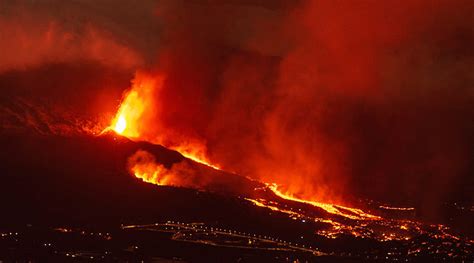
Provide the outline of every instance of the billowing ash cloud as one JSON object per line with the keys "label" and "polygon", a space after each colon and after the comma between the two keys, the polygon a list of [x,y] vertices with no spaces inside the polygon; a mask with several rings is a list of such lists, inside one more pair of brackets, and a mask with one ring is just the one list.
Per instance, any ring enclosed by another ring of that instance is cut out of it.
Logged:
{"label": "billowing ash cloud", "polygon": [[0,35],[1,39],[0,48],[4,51],[0,55],[0,72],[11,70],[22,70],[43,65],[49,63],[76,63],[82,61],[90,61],[121,69],[135,68],[143,64],[143,58],[136,48],[130,45],[130,41],[114,29],[119,26],[109,21],[109,25],[100,22],[100,16],[89,9],[86,4],[74,6],[73,4],[66,5],[58,1],[45,2],[17,1],[10,3],[6,1],[1,4],[2,12],[0,16]]}
{"label": "billowing ash cloud", "polygon": [[[166,78],[154,101],[162,111],[144,124],[148,131],[157,135],[170,134],[168,140],[199,141],[206,145],[210,159],[226,169],[269,181],[284,184],[294,193],[304,197],[341,201],[348,194],[367,193],[386,197],[415,198],[428,205],[444,199],[472,174],[474,101],[473,19],[474,7],[471,1],[256,1],[172,0],[131,4],[126,1],[59,5],[59,9],[69,10],[86,21],[76,42],[60,42],[68,28],[47,19],[36,24],[35,16],[21,25],[14,24],[17,16],[2,15],[0,26],[12,31],[27,32],[28,23],[38,25],[39,33],[25,35],[42,39],[51,31],[53,42],[64,43],[56,46],[45,40],[39,41],[41,49],[21,58],[8,58],[9,66],[0,63],[0,68],[37,65],[56,61],[71,63],[75,58],[84,56],[110,67],[114,65],[125,68],[139,65]],[[17,38],[9,46],[21,54]],[[45,4],[40,11],[48,13],[53,5]],[[57,47],[54,51],[43,52],[52,46]],[[94,44],[102,47],[95,53]]]}
{"label": "billowing ash cloud", "polygon": [[295,4],[277,3],[270,6],[203,1],[165,1],[156,10],[164,26],[163,39],[155,69],[168,77],[156,101],[164,111],[160,113],[157,133],[172,130],[176,137],[199,139],[206,142],[211,159],[228,169],[284,184],[302,196],[341,200],[341,194],[353,193],[361,189],[372,194],[420,199],[429,204],[444,198],[457,188],[456,184],[469,173],[473,142],[473,52],[473,5],[468,1],[438,1],[409,1],[358,2],[304,1]]}

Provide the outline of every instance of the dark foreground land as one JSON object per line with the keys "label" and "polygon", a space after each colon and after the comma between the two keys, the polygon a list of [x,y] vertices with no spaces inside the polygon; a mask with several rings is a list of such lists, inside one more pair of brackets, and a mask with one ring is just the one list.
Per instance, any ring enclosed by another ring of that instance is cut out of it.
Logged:
{"label": "dark foreground land", "polygon": [[[142,149],[152,153],[166,166],[184,160],[180,154],[157,145],[133,142],[116,136],[66,138],[62,137],[17,136],[1,136],[2,150],[0,156],[2,171],[0,190],[0,260],[6,262],[142,262],[291,262],[295,260],[312,262],[367,261],[474,261],[472,239],[455,228],[451,232],[434,225],[423,225],[413,222],[392,234],[398,237],[405,234],[407,238],[393,238],[388,234],[401,226],[400,221],[386,220],[375,223],[340,218],[307,206],[284,201],[265,191],[255,193],[253,189],[260,187],[259,183],[231,174],[217,175],[216,184],[208,187],[209,191],[170,187],[160,187],[142,182],[128,173],[126,167],[127,158],[137,150]],[[468,222],[473,212],[468,208],[456,217],[460,223],[458,229],[470,231]],[[249,199],[265,200],[289,211],[291,215],[253,204]],[[417,219],[410,215],[410,220]]]}

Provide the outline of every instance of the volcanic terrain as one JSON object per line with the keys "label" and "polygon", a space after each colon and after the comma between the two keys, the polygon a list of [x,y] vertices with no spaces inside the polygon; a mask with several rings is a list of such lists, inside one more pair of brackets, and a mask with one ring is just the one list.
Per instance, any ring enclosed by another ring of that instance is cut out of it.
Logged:
{"label": "volcanic terrain", "polygon": [[[329,204],[317,203],[280,196],[276,186],[258,182],[239,175],[224,172],[187,159],[177,152],[145,142],[135,142],[109,131],[101,136],[68,137],[29,135],[11,135],[2,137],[3,180],[1,185],[2,229],[0,259],[5,260],[65,261],[78,259],[90,261],[140,260],[213,261],[225,260],[264,261],[316,260],[335,261],[346,259],[365,261],[374,260],[438,260],[447,259],[472,260],[473,241],[444,225],[423,223],[417,220],[415,208],[399,208],[383,206],[372,201],[360,204],[364,210]],[[185,186],[154,185],[144,182],[127,171],[130,157],[138,151],[146,152],[154,157],[155,161],[171,171],[173,165],[186,163],[186,169],[178,171]],[[465,218],[473,212],[466,211]]]}

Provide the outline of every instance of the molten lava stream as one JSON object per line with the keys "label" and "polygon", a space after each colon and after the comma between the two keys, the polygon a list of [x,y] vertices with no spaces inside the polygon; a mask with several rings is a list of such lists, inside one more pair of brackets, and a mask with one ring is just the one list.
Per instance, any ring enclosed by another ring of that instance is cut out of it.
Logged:
{"label": "molten lava stream", "polygon": [[[333,204],[324,203],[297,198],[292,195],[281,192],[278,188],[277,184],[273,183],[264,183],[274,194],[283,199],[311,205],[322,209],[329,213],[356,220],[371,219],[380,219],[380,217],[366,213],[359,209],[346,207]],[[145,182],[160,185],[173,185],[166,183],[172,181],[172,173],[167,172],[162,166],[155,163],[150,163],[144,167],[142,165],[138,166],[138,165],[131,168],[132,173],[138,178],[142,179]],[[184,151],[178,147],[171,147],[172,149],[177,151],[185,157],[201,164],[203,164],[217,170],[222,170],[219,166],[211,164],[208,160],[199,155]],[[118,134],[122,135],[127,128],[128,123],[124,116],[124,112],[122,110],[122,114],[117,117],[110,129],[114,131]],[[344,210],[350,211],[350,213],[345,212]]]}
{"label": "molten lava stream", "polygon": [[[141,133],[140,126],[147,124],[142,122],[144,116],[150,111],[157,111],[152,99],[155,91],[163,85],[163,78],[144,75],[137,75],[130,90],[126,93],[118,111],[110,126],[103,131],[113,130],[116,133],[131,139],[138,139],[145,140],[148,138],[141,138]],[[283,199],[311,205],[322,209],[329,213],[356,220],[376,220],[381,218],[367,213],[359,209],[345,207],[333,204],[324,203],[298,198],[289,193],[284,193],[278,189],[278,185],[274,183],[264,183],[275,195]],[[154,159],[148,157],[149,163],[140,162],[129,169],[137,178],[141,178],[143,181],[160,185],[174,185],[170,182],[177,182],[172,178],[177,177],[175,173],[154,162]],[[178,152],[185,157],[194,161],[217,170],[222,170],[219,166],[210,162],[205,153],[205,148],[198,144],[191,144],[187,143],[182,145],[162,145]],[[153,143],[164,144],[160,141],[150,141]]]}

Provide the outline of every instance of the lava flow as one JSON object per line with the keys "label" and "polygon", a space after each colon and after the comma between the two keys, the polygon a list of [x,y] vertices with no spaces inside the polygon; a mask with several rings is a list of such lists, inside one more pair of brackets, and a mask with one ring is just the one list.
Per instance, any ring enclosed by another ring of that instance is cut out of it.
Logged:
{"label": "lava flow", "polygon": [[[199,143],[177,143],[171,144],[167,143],[169,139],[162,136],[156,136],[152,137],[143,126],[143,118],[150,115],[145,113],[145,111],[153,111],[155,117],[159,117],[158,113],[161,109],[152,103],[153,96],[157,95],[163,84],[163,76],[155,77],[142,74],[138,74],[134,81],[131,89],[126,94],[110,127],[106,130],[112,130],[121,135],[129,138],[133,140],[142,140],[154,143],[161,144],[178,152],[187,158],[217,170],[222,170],[219,166],[210,162],[206,156],[203,144]],[[152,155],[144,151],[141,151],[134,154],[129,160],[129,168],[131,173],[146,182],[161,185],[172,185],[177,186],[194,187],[188,182],[184,183],[183,177],[180,173],[175,171],[175,166],[168,169],[156,162]],[[380,219],[380,217],[369,214],[359,209],[352,208],[331,204],[318,202],[311,200],[306,200],[295,197],[292,193],[284,193],[278,189],[277,183],[264,183],[275,195],[285,200],[307,204],[320,208],[331,214],[337,215],[351,219]]]}
{"label": "lava flow", "polygon": [[381,219],[381,217],[369,214],[359,209],[346,207],[338,205],[318,202],[314,201],[297,198],[290,194],[286,194],[280,191],[277,184],[267,184],[270,190],[278,196],[284,199],[308,204],[321,208],[330,213],[340,215],[352,219]]}
{"label": "lava flow", "polygon": [[[158,185],[174,186],[202,190],[209,190],[213,184],[222,187],[222,182],[217,183],[213,180],[221,180],[225,173],[219,166],[214,164],[206,157],[204,144],[193,141],[176,142],[173,138],[167,138],[170,134],[164,126],[158,137],[156,128],[151,134],[146,124],[149,118],[160,119],[159,113],[162,109],[152,103],[152,97],[159,94],[164,78],[138,74],[131,88],[126,94],[110,126],[103,131],[113,131],[118,134],[133,140],[147,141],[155,144],[159,144],[176,151],[187,158],[168,167],[158,162],[153,154],[143,150],[139,150],[128,159],[128,168],[130,173],[145,182]],[[314,234],[332,239],[345,235],[350,235],[354,237],[375,239],[382,242],[394,240],[410,240],[414,237],[425,234],[437,239],[449,240],[453,242],[458,242],[459,238],[448,233],[448,228],[442,225],[424,225],[414,221],[390,219],[368,213],[360,209],[303,199],[290,192],[281,190],[285,188],[275,183],[258,182],[261,187],[256,187],[250,195],[238,194],[254,205],[284,214],[294,220],[325,225],[322,229],[316,229]],[[201,170],[186,159],[205,165],[207,171]],[[398,208],[387,211],[412,211],[412,209]],[[211,173],[216,173],[219,175],[212,178]],[[272,193],[273,197],[269,196],[264,192]],[[150,110],[154,114],[149,114]],[[297,207],[307,207],[302,209]],[[249,181],[257,182],[251,179]]]}
{"label": "lava flow", "polygon": [[112,130],[116,133],[131,139],[137,139],[163,145],[178,152],[187,158],[199,163],[206,165],[215,169],[219,169],[219,166],[211,163],[205,154],[205,147],[198,142],[192,141],[188,141],[185,143],[170,143],[171,140],[163,135],[157,136],[147,131],[148,127],[144,127],[146,122],[145,117],[150,116],[159,117],[160,108],[153,104],[153,98],[160,90],[163,84],[163,76],[152,76],[142,73],[138,73],[132,84],[132,88],[126,92],[123,100],[115,117],[111,125],[103,131]]}

